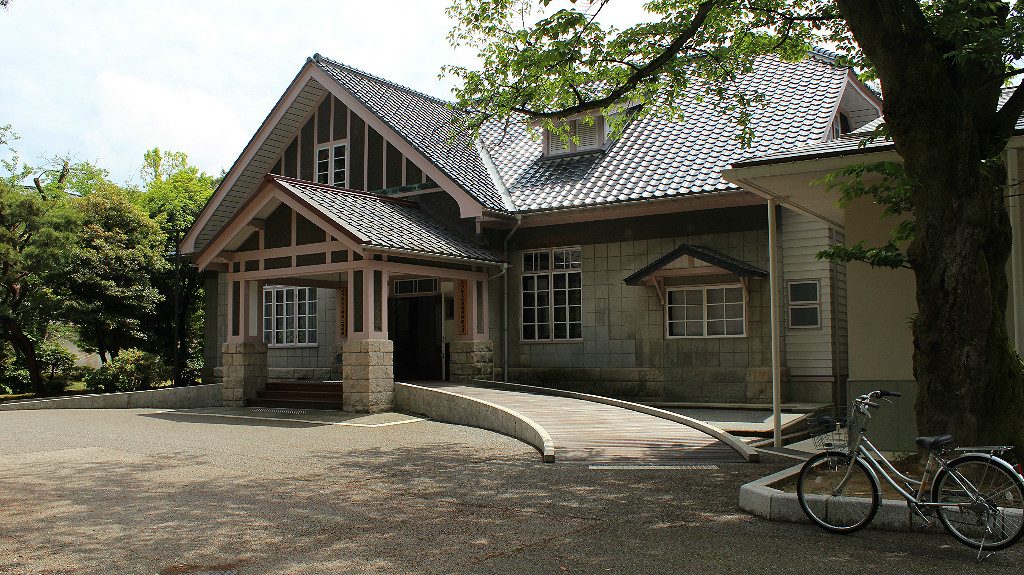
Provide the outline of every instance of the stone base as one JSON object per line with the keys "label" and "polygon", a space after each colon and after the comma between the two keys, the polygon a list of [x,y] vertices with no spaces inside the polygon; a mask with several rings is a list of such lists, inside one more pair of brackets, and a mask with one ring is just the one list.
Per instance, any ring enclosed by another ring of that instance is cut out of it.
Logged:
{"label": "stone base", "polygon": [[[747,396],[748,401],[754,403],[771,403],[773,399],[772,367],[747,368],[746,380]],[[782,383],[782,401],[787,401],[790,395],[789,391],[790,385],[790,376],[788,367],[780,368]]]}
{"label": "stone base", "polygon": [[373,413],[393,410],[394,402],[393,352],[393,344],[392,340],[371,339],[373,340],[352,340],[345,343],[342,348],[343,410],[349,412]]}
{"label": "stone base", "polygon": [[493,377],[494,367],[494,346],[492,341],[487,340],[483,341],[457,341],[452,343],[450,349],[450,378],[452,382],[465,383],[476,379],[483,380],[488,380]]}
{"label": "stone base", "polygon": [[247,401],[255,397],[257,391],[265,388],[268,376],[267,359],[267,345],[262,342],[245,342],[241,343],[225,343],[222,347],[222,385],[224,406],[243,407]]}

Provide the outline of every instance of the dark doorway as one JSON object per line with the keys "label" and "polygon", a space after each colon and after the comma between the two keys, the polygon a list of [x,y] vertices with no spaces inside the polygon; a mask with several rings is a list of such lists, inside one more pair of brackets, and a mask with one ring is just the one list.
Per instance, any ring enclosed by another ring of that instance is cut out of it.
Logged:
{"label": "dark doorway", "polygon": [[439,295],[416,297],[393,297],[389,299],[389,334],[394,343],[394,375],[396,380],[405,381],[434,381],[442,379],[441,316],[441,299]]}

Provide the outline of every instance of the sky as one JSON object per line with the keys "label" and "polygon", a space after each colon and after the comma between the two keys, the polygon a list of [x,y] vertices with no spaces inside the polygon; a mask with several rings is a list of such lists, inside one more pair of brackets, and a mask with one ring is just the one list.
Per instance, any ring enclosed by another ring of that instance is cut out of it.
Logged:
{"label": "sky", "polygon": [[[36,166],[55,156],[69,156],[75,161],[90,161],[108,170],[116,182],[137,182],[144,151],[153,147],[187,152],[191,162],[214,176],[229,168],[309,56],[315,52],[438,97],[449,98],[453,81],[437,79],[443,64],[473,65],[476,61],[473,50],[453,50],[445,39],[452,24],[444,12],[451,0],[265,0],[260,2],[227,0],[181,1],[14,0],[0,15],[0,126],[10,123],[21,138],[16,144],[23,161]],[[639,0],[626,0],[606,7],[601,19],[625,27],[643,16]]]}

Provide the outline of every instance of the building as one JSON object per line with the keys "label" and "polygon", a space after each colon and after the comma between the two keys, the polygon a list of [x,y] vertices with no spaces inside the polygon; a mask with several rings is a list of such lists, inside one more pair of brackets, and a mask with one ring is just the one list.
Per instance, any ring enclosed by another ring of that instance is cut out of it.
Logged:
{"label": "building", "polygon": [[[318,55],[308,60],[239,157],[183,241],[182,248],[207,275],[206,379],[223,378],[225,401],[237,405],[252,401],[267,381],[342,380],[344,409],[370,411],[389,408],[393,381],[496,378],[644,399],[764,404],[772,395],[768,214],[764,197],[722,177],[723,169],[741,159],[834,140],[879,118],[880,103],[846,68],[835,66],[833,54],[818,49],[794,64],[765,57],[737,88],[765,95],[752,117],[753,145],[744,149],[736,120],[709,101],[687,101],[683,120],[652,116],[634,120],[614,138],[599,115],[594,123],[567,117],[578,142],[566,143],[547,134],[532,138],[521,124],[487,126],[477,142],[452,126],[456,111],[447,103]],[[842,230],[802,209],[777,209],[782,324],[779,340],[785,400],[830,402],[843,397],[847,374],[846,269],[815,258],[816,252],[843,239]]]}

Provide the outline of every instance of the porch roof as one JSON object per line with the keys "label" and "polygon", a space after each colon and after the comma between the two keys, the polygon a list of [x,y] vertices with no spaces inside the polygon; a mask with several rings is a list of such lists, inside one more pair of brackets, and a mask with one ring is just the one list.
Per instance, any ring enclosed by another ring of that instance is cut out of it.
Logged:
{"label": "porch roof", "polygon": [[683,243],[677,247],[624,279],[625,284],[634,286],[639,285],[646,279],[681,257],[688,256],[742,277],[748,277],[767,278],[769,274],[764,270],[751,264],[726,255],[706,247]]}
{"label": "porch roof", "polygon": [[425,212],[415,202],[268,174],[267,180],[287,192],[299,197],[327,219],[337,224],[353,240],[369,249],[392,250],[421,255],[499,263],[505,260],[500,253],[477,243]]}

